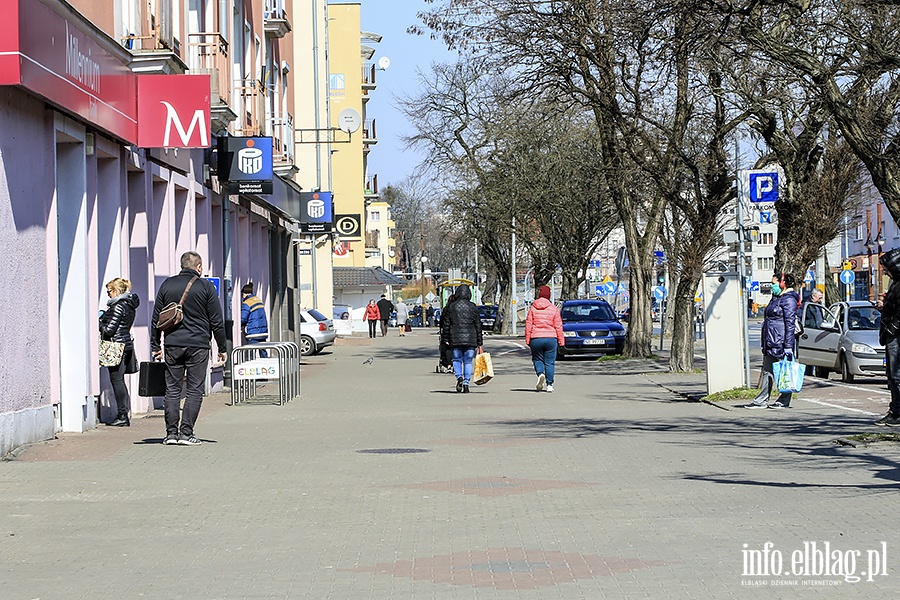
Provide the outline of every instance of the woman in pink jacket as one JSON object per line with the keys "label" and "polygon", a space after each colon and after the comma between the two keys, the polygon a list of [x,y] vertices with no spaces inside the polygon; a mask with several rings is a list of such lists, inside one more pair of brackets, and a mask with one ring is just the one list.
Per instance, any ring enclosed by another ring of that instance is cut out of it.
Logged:
{"label": "woman in pink jacket", "polygon": [[558,348],[565,345],[561,318],[558,308],[550,301],[551,291],[548,286],[540,286],[538,297],[531,306],[526,319],[526,344],[530,346],[535,371],[538,377],[536,391],[542,391],[553,392],[555,362]]}

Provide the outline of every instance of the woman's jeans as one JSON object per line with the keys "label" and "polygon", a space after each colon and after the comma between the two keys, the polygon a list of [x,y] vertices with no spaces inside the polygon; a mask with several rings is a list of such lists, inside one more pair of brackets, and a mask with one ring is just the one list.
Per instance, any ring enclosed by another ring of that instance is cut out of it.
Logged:
{"label": "woman's jeans", "polygon": [[464,384],[468,385],[471,379],[473,371],[473,361],[476,354],[476,347],[452,347],[452,360],[454,373],[457,379],[462,378]]}
{"label": "woman's jeans", "polygon": [[112,367],[108,367],[109,375],[115,397],[117,408],[117,418],[127,418],[130,406],[130,399],[128,390],[125,381],[126,369],[130,363],[133,350],[126,349],[123,353],[122,359],[119,365]]}
{"label": "woman's jeans", "polygon": [[555,369],[555,361],[557,356],[558,342],[557,338],[532,338],[529,344],[531,351],[535,372],[538,376],[544,374],[548,385],[552,385],[554,381]]}
{"label": "woman's jeans", "polygon": [[[753,401],[754,404],[761,405],[767,403],[773,391],[777,391],[775,384],[773,365],[781,360],[781,358],[777,359],[768,355],[764,355],[763,367],[762,367],[760,391]],[[785,406],[789,406],[791,401],[792,396],[792,392],[784,392],[779,395],[778,401]]]}
{"label": "woman's jeans", "polygon": [[376,328],[379,322],[378,320],[368,319],[369,337],[374,339],[376,336]]}

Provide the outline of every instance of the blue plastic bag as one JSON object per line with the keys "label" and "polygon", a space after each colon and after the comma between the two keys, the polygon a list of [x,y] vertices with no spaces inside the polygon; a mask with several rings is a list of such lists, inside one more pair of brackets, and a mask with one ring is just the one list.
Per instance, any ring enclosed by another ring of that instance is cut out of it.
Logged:
{"label": "blue plastic bag", "polygon": [[776,386],[781,393],[801,391],[806,370],[806,366],[798,361],[783,358],[782,360],[773,364],[773,372],[775,379]]}

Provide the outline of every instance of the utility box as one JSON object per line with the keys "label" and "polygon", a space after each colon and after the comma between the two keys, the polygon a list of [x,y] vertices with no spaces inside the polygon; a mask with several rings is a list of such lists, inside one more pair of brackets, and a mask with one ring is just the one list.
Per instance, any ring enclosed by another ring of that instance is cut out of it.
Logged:
{"label": "utility box", "polygon": [[744,386],[744,331],[743,320],[746,309],[738,273],[732,272],[708,272],[703,278],[704,321],[708,394]]}

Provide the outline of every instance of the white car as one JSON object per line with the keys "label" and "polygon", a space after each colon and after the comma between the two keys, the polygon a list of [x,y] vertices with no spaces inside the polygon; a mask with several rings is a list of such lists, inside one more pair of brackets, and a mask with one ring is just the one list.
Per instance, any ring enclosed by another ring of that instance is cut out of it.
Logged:
{"label": "white car", "polygon": [[300,352],[304,357],[320,353],[325,347],[333,345],[337,334],[333,325],[333,321],[315,309],[301,309],[299,312],[301,320]]}

